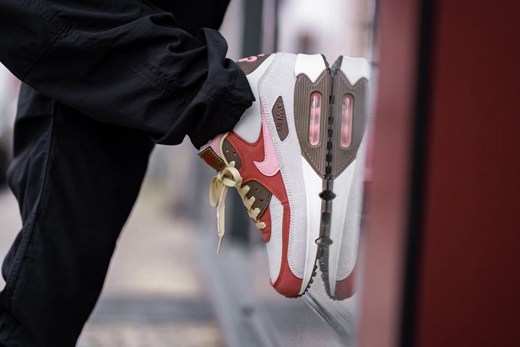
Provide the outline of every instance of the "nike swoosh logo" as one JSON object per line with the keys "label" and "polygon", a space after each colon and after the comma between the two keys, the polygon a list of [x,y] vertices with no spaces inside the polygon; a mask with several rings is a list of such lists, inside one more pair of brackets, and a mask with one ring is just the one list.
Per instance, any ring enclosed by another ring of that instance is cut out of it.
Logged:
{"label": "nike swoosh logo", "polygon": [[271,177],[277,174],[280,169],[273,141],[270,133],[268,127],[263,110],[261,115],[262,125],[262,129],[264,148],[264,160],[260,162],[254,161],[255,166],[257,167],[260,172],[266,176]]}

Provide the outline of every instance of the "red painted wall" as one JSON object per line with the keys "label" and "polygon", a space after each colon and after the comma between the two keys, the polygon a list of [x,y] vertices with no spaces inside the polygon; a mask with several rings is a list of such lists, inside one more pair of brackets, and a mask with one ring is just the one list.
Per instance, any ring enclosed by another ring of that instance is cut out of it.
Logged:
{"label": "red painted wall", "polygon": [[425,347],[455,346],[482,347],[520,346],[520,110],[520,7],[518,2],[478,0],[469,1],[439,0],[436,4],[433,47],[434,55],[430,70],[432,83],[430,100],[429,141],[427,151],[427,181],[418,308],[416,346]]}
{"label": "red painted wall", "polygon": [[399,337],[403,275],[408,204],[412,133],[416,92],[417,41],[419,20],[419,2],[415,0],[401,0],[387,1],[379,1],[378,39],[376,61],[379,67],[375,105],[375,118],[372,163],[372,179],[368,193],[367,209],[368,213],[367,227],[363,235],[361,256],[363,282],[362,280],[358,347],[393,347],[398,343]]}

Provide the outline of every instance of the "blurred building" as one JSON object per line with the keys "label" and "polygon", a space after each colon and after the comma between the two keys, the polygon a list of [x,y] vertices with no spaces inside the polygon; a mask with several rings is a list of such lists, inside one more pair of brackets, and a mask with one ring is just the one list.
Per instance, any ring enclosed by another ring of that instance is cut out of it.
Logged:
{"label": "blurred building", "polygon": [[5,179],[5,173],[12,154],[12,150],[13,130],[19,84],[18,80],[0,63],[0,184],[1,186]]}

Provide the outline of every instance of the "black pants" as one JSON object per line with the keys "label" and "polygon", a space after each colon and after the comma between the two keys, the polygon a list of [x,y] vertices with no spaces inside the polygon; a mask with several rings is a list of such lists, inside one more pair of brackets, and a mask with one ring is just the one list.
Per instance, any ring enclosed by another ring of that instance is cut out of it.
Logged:
{"label": "black pants", "polygon": [[99,295],[118,235],[134,203],[146,170],[149,155],[155,143],[177,144],[187,135],[197,148],[217,134],[232,129],[253,98],[245,77],[235,64],[225,58],[227,47],[223,39],[214,29],[220,25],[228,0],[158,0],[153,4],[147,1],[85,0],[0,0],[0,59],[23,83],[15,129],[14,160],[8,173],[8,181],[19,202],[24,225],[3,263],[2,274],[7,283],[0,295],[0,346],[73,346]]}

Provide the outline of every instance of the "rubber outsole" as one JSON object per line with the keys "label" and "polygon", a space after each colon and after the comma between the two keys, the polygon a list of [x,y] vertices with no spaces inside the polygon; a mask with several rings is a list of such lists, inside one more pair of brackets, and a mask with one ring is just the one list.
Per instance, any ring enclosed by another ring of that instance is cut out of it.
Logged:
{"label": "rubber outsole", "polygon": [[[336,237],[331,237],[331,221],[333,210],[334,200],[336,196],[334,192],[334,179],[340,175],[355,159],[366,127],[366,114],[365,110],[368,79],[362,78],[353,85],[341,71],[341,66],[343,57],[339,57],[331,68],[331,80],[330,113],[328,119],[328,139],[326,160],[327,164],[323,181],[323,190],[320,196],[322,200],[322,212],[320,238],[316,241],[320,250],[319,264],[326,292],[332,300],[338,300],[331,289],[329,276],[330,248]],[[352,97],[357,105],[363,105],[359,107],[353,107],[350,139],[351,143],[345,149],[341,145],[341,129],[342,103],[345,96]]]}
{"label": "rubber outsole", "polygon": [[[302,156],[311,167],[303,171],[307,186],[312,192],[307,191],[308,197],[308,204],[317,204],[318,210],[321,205],[319,194],[322,189],[322,178],[326,175],[327,165],[326,157],[329,143],[328,121],[330,105],[330,97],[332,85],[330,67],[325,57],[315,55],[312,59],[322,60],[324,69],[319,75],[315,73],[312,79],[304,72],[297,75],[296,80],[294,99],[294,105],[295,125]],[[308,243],[314,243],[309,247],[316,247],[312,273],[304,277],[304,281],[308,281],[307,285],[297,297],[304,295],[310,287],[317,272],[317,264],[321,251],[315,240],[320,238],[321,232],[321,215],[310,216],[312,221],[308,223],[309,232],[320,229],[314,236],[309,235]],[[313,129],[313,121],[316,128],[317,143],[311,143],[310,135]],[[309,208],[308,214],[316,210]],[[316,191],[316,198],[312,197]]]}
{"label": "rubber outsole", "polygon": [[[310,279],[304,291],[291,298],[298,298],[305,294],[310,288],[319,266],[321,271],[325,289],[330,298],[334,300],[343,300],[336,298],[330,287],[329,276],[329,247],[335,242],[331,236],[331,221],[333,209],[333,203],[336,196],[334,192],[334,179],[340,175],[353,161],[356,157],[366,126],[365,107],[354,107],[353,111],[351,128],[352,128],[350,143],[347,147],[341,147],[341,126],[342,98],[346,95],[351,95],[358,105],[365,105],[368,80],[364,77],[352,85],[341,71],[342,56],[330,68],[324,56],[323,59],[327,69],[313,82],[304,74],[297,76],[297,86],[295,90],[295,117],[299,117],[295,123],[303,157],[322,181],[321,192],[317,197],[321,200],[320,223],[319,237],[315,241],[317,248],[316,259]],[[320,98],[319,135],[319,143],[311,144],[310,133],[310,116],[313,106],[310,100],[315,93],[319,93]]]}

